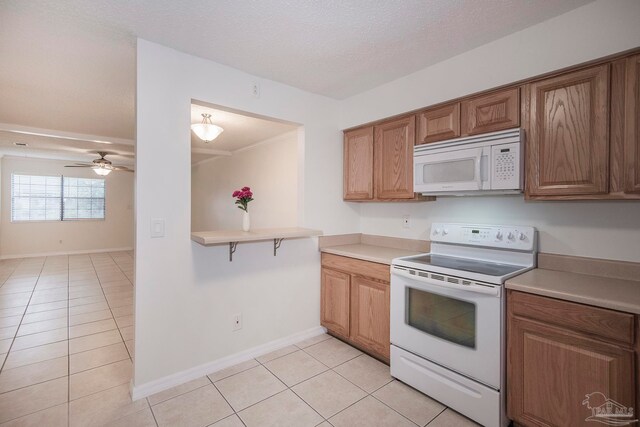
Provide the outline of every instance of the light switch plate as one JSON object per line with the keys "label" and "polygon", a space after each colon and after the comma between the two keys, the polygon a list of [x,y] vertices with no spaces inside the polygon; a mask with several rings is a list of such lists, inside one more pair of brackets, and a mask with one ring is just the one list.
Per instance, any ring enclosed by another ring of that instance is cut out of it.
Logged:
{"label": "light switch plate", "polygon": [[164,219],[152,218],[151,221],[151,238],[159,238],[164,237],[165,233],[165,223]]}

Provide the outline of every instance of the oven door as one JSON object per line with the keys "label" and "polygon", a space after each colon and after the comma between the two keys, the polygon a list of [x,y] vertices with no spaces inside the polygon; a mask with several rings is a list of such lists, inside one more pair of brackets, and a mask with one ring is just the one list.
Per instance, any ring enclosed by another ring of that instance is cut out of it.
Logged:
{"label": "oven door", "polygon": [[420,276],[418,271],[402,269],[394,266],[391,270],[391,344],[499,390],[502,342],[502,305],[501,300],[502,287],[498,285],[469,285],[455,284]]}
{"label": "oven door", "polygon": [[414,191],[421,193],[432,193],[472,191],[491,189],[488,174],[489,152],[488,148],[479,148],[456,150],[437,153],[419,153],[414,155]]}

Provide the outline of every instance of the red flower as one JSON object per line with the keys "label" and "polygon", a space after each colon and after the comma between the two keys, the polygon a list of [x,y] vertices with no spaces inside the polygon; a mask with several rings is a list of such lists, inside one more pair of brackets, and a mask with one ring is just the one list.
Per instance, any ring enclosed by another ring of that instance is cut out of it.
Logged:
{"label": "red flower", "polygon": [[247,212],[248,207],[248,203],[253,200],[253,194],[250,190],[250,187],[243,187],[239,190],[235,190],[232,195],[232,197],[236,198],[235,204],[241,209]]}

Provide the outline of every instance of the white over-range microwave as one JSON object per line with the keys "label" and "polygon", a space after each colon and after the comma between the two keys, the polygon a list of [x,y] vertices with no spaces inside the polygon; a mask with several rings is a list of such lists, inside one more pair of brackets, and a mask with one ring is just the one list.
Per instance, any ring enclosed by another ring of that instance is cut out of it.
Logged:
{"label": "white over-range microwave", "polygon": [[414,191],[428,195],[468,195],[521,193],[523,189],[523,145],[524,133],[520,128],[508,130],[414,146]]}

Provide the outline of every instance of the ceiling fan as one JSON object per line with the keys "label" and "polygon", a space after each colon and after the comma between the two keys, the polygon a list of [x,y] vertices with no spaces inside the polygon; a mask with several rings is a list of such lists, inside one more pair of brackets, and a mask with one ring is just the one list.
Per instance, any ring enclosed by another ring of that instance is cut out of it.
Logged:
{"label": "ceiling fan", "polygon": [[100,157],[99,159],[95,159],[92,163],[77,163],[73,165],[65,165],[65,167],[69,167],[90,168],[97,174],[101,176],[106,176],[112,171],[118,171],[133,172],[135,171],[124,166],[118,166],[112,165],[111,161],[106,159],[105,156],[111,153],[106,152],[96,152]]}

